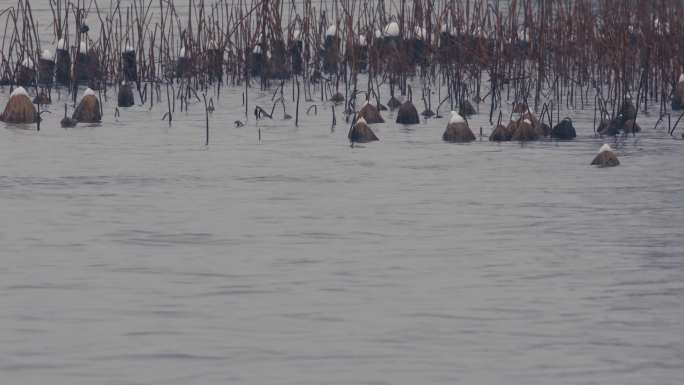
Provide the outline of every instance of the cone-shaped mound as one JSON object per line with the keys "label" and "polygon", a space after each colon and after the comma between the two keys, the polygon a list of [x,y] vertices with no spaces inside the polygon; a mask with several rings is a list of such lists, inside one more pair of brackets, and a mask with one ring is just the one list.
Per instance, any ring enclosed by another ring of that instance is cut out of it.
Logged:
{"label": "cone-shaped mound", "polygon": [[538,136],[546,136],[550,133],[550,129],[547,125],[546,129],[543,124],[539,120],[533,112],[528,109],[528,110],[523,113],[520,120],[528,120],[537,133]]}
{"label": "cone-shaped mound", "polygon": [[512,118],[507,127],[507,128],[512,138],[513,133],[517,130],[519,122],[519,121],[513,119]]}
{"label": "cone-shaped mound", "polygon": [[503,125],[499,124],[494,130],[491,134],[489,138],[490,141],[510,141],[512,137],[512,131],[507,127]]}
{"label": "cone-shaped mound", "polygon": [[118,107],[132,107],[135,103],[134,96],[132,88],[129,83],[124,82],[119,86],[118,97]]}
{"label": "cone-shaped mound", "polygon": [[37,120],[37,113],[35,108],[25,89],[23,87],[19,87],[12,92],[12,93],[3,113],[0,116],[0,121],[8,123],[35,123]]}
{"label": "cone-shaped mound", "polygon": [[532,122],[528,119],[518,122],[512,136],[512,140],[519,141],[534,141],[540,139],[540,134],[538,130],[534,127]]}
{"label": "cone-shaped mound", "polygon": [[92,89],[88,88],[85,92],[83,97],[73,114],[71,117],[80,123],[97,123],[101,122],[102,116],[101,114],[100,103]]}
{"label": "cone-shaped mound", "polygon": [[348,136],[349,140],[353,143],[366,143],[379,140],[372,130],[371,130],[366,121],[361,117],[356,123],[350,130]]}
{"label": "cone-shaped mound", "polygon": [[442,137],[444,141],[455,143],[461,143],[470,142],[476,139],[475,135],[473,133],[468,126],[467,122],[465,120],[461,115],[454,111],[452,111],[452,116]]}
{"label": "cone-shaped mound", "polygon": [[618,166],[620,163],[616,155],[608,144],[604,144],[599,151],[599,153],[592,161],[591,165],[595,165],[601,167],[611,167]]}
{"label": "cone-shaped mound", "polygon": [[420,120],[419,121],[419,116],[417,110],[411,101],[407,101],[402,104],[398,111],[397,116],[396,123],[405,124],[409,125],[412,124],[419,124]]}
{"label": "cone-shaped mound", "polygon": [[551,133],[551,137],[556,138],[554,139],[568,140],[576,138],[576,131],[570,118],[565,118],[552,129]]}
{"label": "cone-shaped mound", "polygon": [[362,118],[368,123],[366,124],[384,123],[384,120],[381,115],[377,107],[367,102],[366,102],[360,110],[357,115],[357,120]]}

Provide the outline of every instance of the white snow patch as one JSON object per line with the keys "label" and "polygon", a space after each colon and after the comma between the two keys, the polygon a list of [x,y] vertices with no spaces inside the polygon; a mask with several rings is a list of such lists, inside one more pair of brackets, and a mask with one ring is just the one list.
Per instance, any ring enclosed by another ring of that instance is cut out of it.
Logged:
{"label": "white snow patch", "polygon": [[375,34],[374,33],[376,39],[378,39],[382,37],[382,34],[380,30],[378,29],[376,29]]}
{"label": "white snow patch", "polygon": [[400,32],[400,30],[399,26],[397,22],[390,22],[384,29],[384,35],[390,37],[395,37],[399,36]]}
{"label": "white snow patch", "polygon": [[54,56],[51,50],[49,49],[44,49],[41,54],[41,58],[45,60],[53,60]]}
{"label": "white snow patch", "polygon": [[605,152],[611,152],[614,150],[607,144],[603,144],[599,150],[598,154]]}
{"label": "white snow patch", "polygon": [[25,57],[21,63],[21,65],[27,68],[32,68],[34,67],[34,63],[32,59],[29,57]]}
{"label": "white snow patch", "polygon": [[87,53],[88,47],[87,48],[87,43],[85,41],[81,41],[80,44],[79,49],[79,53]]}
{"label": "white snow patch", "polygon": [[362,117],[357,120],[356,125],[363,124],[367,124],[366,120]]}
{"label": "white snow patch", "polygon": [[299,30],[295,30],[293,33],[293,40],[296,41],[302,40],[301,39],[301,31]]}
{"label": "white snow patch", "polygon": [[366,36],[362,34],[360,35],[359,36],[359,45],[363,47],[367,46]]}
{"label": "white snow patch", "polygon": [[185,47],[181,47],[179,54],[180,59],[181,58],[185,58],[186,56],[186,51]]}
{"label": "white snow patch", "polygon": [[654,29],[655,27],[657,33],[659,34],[668,33],[670,32],[670,26],[668,22],[661,22],[657,17],[654,21]]}
{"label": "white snow patch", "polygon": [[28,97],[29,96],[25,88],[21,87],[18,87],[11,93],[10,98],[15,97],[13,96],[23,95]]}
{"label": "white snow patch", "polygon": [[332,25],[326,30],[325,35],[326,37],[330,37],[338,35],[337,34],[337,27],[334,25]]}
{"label": "white snow patch", "polygon": [[84,91],[83,95],[83,99],[84,98],[88,96],[93,96],[97,97],[97,95],[94,90],[90,89],[92,88],[88,88]]}
{"label": "white snow patch", "polygon": [[455,111],[451,111],[451,117],[449,121],[449,124],[463,123],[466,121],[465,120],[459,113]]}
{"label": "white snow patch", "polygon": [[260,44],[256,44],[254,48],[252,52],[254,53],[252,54],[260,54],[262,53],[262,49]]}
{"label": "white snow patch", "polygon": [[66,40],[63,38],[57,42],[56,50],[67,50]]}
{"label": "white snow patch", "polygon": [[427,36],[427,31],[426,29],[419,26],[416,26],[415,31],[416,37],[421,40],[425,40]]}

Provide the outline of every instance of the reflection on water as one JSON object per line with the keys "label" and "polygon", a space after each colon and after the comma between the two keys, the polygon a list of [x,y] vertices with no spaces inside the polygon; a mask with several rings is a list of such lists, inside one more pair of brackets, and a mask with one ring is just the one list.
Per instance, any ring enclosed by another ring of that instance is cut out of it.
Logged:
{"label": "reflection on water", "polygon": [[[61,102],[54,103],[39,132],[9,127],[0,129],[0,243],[0,377],[13,384],[378,384],[451,383],[608,384],[678,383],[684,374],[684,280],[682,143],[653,128],[658,117],[642,116],[643,134],[614,142],[623,165],[599,170],[588,165],[603,141],[593,136],[593,109],[573,114],[580,138],[573,142],[493,143],[483,140],[462,146],[440,141],[447,119],[431,120],[407,131],[393,123],[394,113],[384,113],[388,123],[372,127],[382,141],[355,148],[348,147],[343,120],[332,133],[330,107],[320,108],[319,115],[303,116],[298,129],[292,121],[247,121],[246,127],[234,128],[232,121],[244,118],[240,91],[222,93],[220,107],[211,117],[211,146],[204,148],[204,116],[199,105],[175,115],[172,127],[160,119],[164,111],[142,107],[127,108],[115,122],[113,101],[107,101],[102,126],[59,129]],[[470,122],[475,132],[491,129],[483,112]],[[252,103],[269,104],[270,91]]]}

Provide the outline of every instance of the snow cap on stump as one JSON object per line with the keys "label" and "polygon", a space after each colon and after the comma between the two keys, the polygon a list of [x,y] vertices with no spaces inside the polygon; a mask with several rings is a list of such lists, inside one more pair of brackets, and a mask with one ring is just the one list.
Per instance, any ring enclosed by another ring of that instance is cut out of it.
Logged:
{"label": "snow cap on stump", "polygon": [[22,87],[17,87],[12,93],[3,113],[0,116],[0,121],[8,123],[26,124],[31,123],[35,123],[37,120],[37,112],[26,90]]}

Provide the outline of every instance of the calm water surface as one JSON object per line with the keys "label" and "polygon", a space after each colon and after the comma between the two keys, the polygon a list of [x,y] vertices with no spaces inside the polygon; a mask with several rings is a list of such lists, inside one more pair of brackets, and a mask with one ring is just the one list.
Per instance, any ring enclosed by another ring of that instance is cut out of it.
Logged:
{"label": "calm water surface", "polygon": [[[331,384],[679,384],[684,376],[684,171],[684,144],[653,128],[657,116],[640,117],[644,134],[613,143],[623,164],[610,170],[588,166],[603,140],[593,136],[593,110],[573,113],[579,136],[574,142],[492,143],[485,140],[466,145],[445,144],[440,140],[447,119],[431,120],[413,128],[394,125],[392,112],[383,114],[390,123],[372,126],[382,141],[350,149],[343,121],[332,132],[330,105],[320,103],[318,116],[302,114],[300,127],[281,119],[256,122],[251,115],[244,128],[234,128],[233,120],[244,119],[241,90],[225,90],[211,119],[211,145],[204,147],[204,116],[201,105],[191,106],[191,113],[175,113],[172,127],[162,120],[163,106],[126,108],[117,122],[111,98],[106,104],[103,124],[60,129],[63,105],[56,95],[39,133],[34,128],[0,125],[0,377],[0,384],[45,385]],[[270,105],[271,92],[252,91],[251,105]],[[484,111],[470,122],[475,131],[490,131]],[[0,104],[5,104],[10,90],[0,92]]]}
{"label": "calm water surface", "polygon": [[[644,117],[645,134],[616,143],[622,166],[599,170],[588,165],[603,140],[592,137],[593,111],[574,114],[580,138],[571,142],[445,144],[440,139],[447,120],[432,120],[410,129],[390,123],[373,127],[382,141],[351,149],[346,142],[346,125],[330,130],[330,106],[321,106],[319,116],[303,116],[299,129],[289,120],[259,121],[263,141],[258,143],[257,124],[252,117],[243,128],[233,128],[234,119],[244,119],[240,91],[225,92],[211,120],[211,145],[205,149],[202,106],[191,106],[191,114],[177,113],[172,127],[161,120],[162,108],[133,107],[114,120],[112,100],[106,104],[103,124],[65,130],[59,127],[63,103],[55,101],[40,131],[3,125],[0,131],[0,255],[0,375],[7,384],[456,384],[677,384],[684,374],[684,275],[682,141],[669,138],[663,130],[653,130],[655,117]],[[470,123],[490,130],[483,113]],[[269,92],[254,96],[264,106],[271,99]]]}

